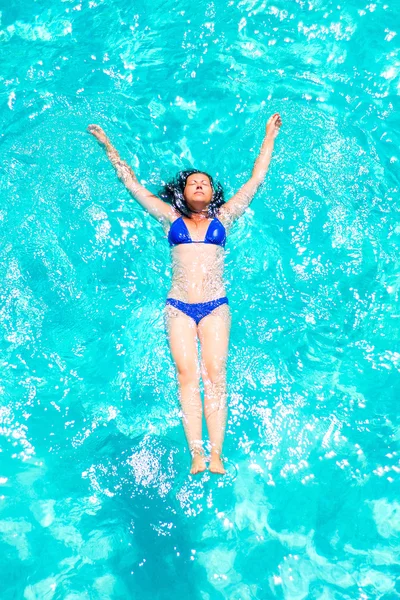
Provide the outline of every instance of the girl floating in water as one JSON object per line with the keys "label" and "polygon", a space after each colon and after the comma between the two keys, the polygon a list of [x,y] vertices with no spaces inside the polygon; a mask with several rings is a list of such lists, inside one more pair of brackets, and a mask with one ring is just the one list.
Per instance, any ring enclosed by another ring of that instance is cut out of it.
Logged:
{"label": "girl floating in water", "polygon": [[[211,176],[202,171],[190,170],[180,172],[174,181],[165,185],[157,197],[141,185],[129,165],[122,160],[102,129],[96,125],[89,125],[88,130],[103,146],[120,179],[140,205],[161,223],[171,247],[173,272],[172,285],[166,301],[164,316],[172,356],[176,366],[184,428],[192,458],[191,473],[203,472],[206,468],[202,437],[202,407],[199,382],[201,374],[204,386],[204,410],[211,448],[209,470],[214,473],[226,473],[222,461],[222,451],[227,415],[226,382],[226,369],[231,319],[228,299],[225,294],[223,278],[225,241],[233,222],[243,214],[266,176],[273,150],[274,142],[282,123],[279,113],[275,113],[267,122],[265,138],[249,179],[232,198],[225,203],[221,184],[215,184]],[[201,346],[201,366],[198,365],[197,338]]]}

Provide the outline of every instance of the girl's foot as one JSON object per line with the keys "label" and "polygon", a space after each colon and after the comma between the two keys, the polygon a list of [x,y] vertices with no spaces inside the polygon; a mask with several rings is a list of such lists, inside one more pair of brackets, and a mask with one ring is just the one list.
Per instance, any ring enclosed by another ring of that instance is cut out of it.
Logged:
{"label": "girl's foot", "polygon": [[199,454],[195,454],[193,457],[192,462],[190,473],[195,474],[206,470],[206,464],[203,456]]}
{"label": "girl's foot", "polygon": [[227,473],[223,466],[220,456],[218,454],[216,455],[211,455],[210,463],[209,466],[209,470],[214,473],[223,474]]}

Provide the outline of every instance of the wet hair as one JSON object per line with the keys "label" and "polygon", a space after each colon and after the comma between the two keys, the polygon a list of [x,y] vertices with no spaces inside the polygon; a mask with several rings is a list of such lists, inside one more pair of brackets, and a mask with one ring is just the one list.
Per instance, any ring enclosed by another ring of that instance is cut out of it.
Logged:
{"label": "wet hair", "polygon": [[182,215],[191,218],[192,212],[188,206],[184,196],[184,191],[187,179],[191,175],[197,173],[205,175],[209,178],[213,194],[212,199],[208,207],[208,217],[215,217],[217,214],[220,207],[225,203],[224,198],[224,190],[219,182],[215,184],[212,177],[203,171],[193,169],[180,171],[173,180],[165,184],[158,194],[161,199],[169,203]]}

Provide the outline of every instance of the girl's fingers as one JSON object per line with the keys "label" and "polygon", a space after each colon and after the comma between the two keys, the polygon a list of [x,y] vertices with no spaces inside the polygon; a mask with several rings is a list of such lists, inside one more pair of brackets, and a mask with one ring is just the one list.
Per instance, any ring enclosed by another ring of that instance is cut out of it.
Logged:
{"label": "girl's fingers", "polygon": [[102,128],[97,125],[93,124],[90,124],[88,127],[89,130],[100,131],[102,131]]}
{"label": "girl's fingers", "polygon": [[279,113],[276,113],[270,117],[267,123],[268,126],[271,122],[275,121],[275,124],[281,124],[281,119]]}

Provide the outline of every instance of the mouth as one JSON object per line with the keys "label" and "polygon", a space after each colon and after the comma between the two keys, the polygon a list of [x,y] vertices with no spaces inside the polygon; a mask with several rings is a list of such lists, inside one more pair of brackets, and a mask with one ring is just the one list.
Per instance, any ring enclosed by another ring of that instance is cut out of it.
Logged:
{"label": "mouth", "polygon": [[196,191],[195,194],[200,194],[204,195],[203,192],[199,191]]}

